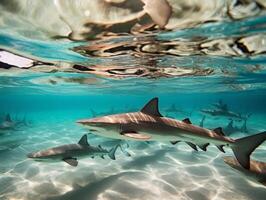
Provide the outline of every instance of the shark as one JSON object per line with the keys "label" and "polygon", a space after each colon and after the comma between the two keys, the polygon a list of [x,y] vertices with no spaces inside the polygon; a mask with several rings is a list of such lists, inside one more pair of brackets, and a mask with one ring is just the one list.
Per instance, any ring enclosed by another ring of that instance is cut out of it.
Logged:
{"label": "shark", "polygon": [[234,126],[234,122],[235,121],[231,120],[230,121],[226,127],[224,129],[224,133],[225,131],[226,135],[230,135],[237,132],[248,133],[249,131],[247,127],[247,120],[244,120],[243,124],[239,127],[240,126]]}
{"label": "shark", "polygon": [[140,111],[129,113],[124,113],[87,119],[78,120],[77,123],[81,124],[89,128],[89,131],[97,135],[110,138],[143,141],[170,141],[175,142],[184,141],[196,145],[205,152],[209,143],[216,145],[220,151],[224,152],[223,146],[230,147],[232,150],[238,161],[243,167],[247,169],[250,167],[249,163],[251,154],[259,145],[265,141],[266,137],[266,131],[253,135],[237,139],[233,139],[225,136],[221,127],[216,128],[212,130],[197,126],[192,124],[189,118],[182,119],[182,121],[162,116],[159,110],[158,103],[158,99],[157,97],[150,100]]}
{"label": "shark", "polygon": [[115,160],[115,153],[119,145],[117,145],[113,148],[110,150],[103,149],[100,145],[97,147],[92,146],[88,143],[87,139],[87,135],[83,135],[77,144],[68,144],[51,148],[31,153],[29,153],[26,157],[34,159],[38,161],[49,161],[47,162],[56,161],[63,161],[72,166],[76,167],[78,164],[78,158],[89,156],[92,158],[96,157],[94,156],[99,156],[104,159],[104,156],[107,155],[113,160]]}
{"label": "shark", "polygon": [[228,111],[228,108],[227,104],[223,103],[224,102],[220,99],[217,103],[212,104],[214,108],[215,107],[216,109],[225,110],[223,111]]}
{"label": "shark", "polygon": [[242,120],[247,120],[251,115],[251,113],[246,115],[244,115],[240,113],[238,113],[228,110],[227,105],[225,104],[226,106],[222,107],[217,105],[215,109],[202,109],[201,112],[205,114],[207,114],[213,116],[218,116],[227,117],[231,119]]}
{"label": "shark", "polygon": [[204,124],[206,117],[204,114],[201,120],[199,125],[200,127],[204,127]]}
{"label": "shark", "polygon": [[[223,132],[224,132],[226,136],[230,136],[232,134],[239,132],[245,133],[249,133],[249,129],[247,127],[247,120],[243,120],[243,124],[240,126],[238,126],[234,125],[234,121],[231,119],[228,124],[224,127],[223,128]],[[204,123],[206,118],[205,114],[201,119],[199,127],[200,125],[200,127],[204,127]]]}
{"label": "shark", "polygon": [[266,187],[266,163],[264,162],[253,160],[250,161],[250,168],[248,169],[246,169],[242,167],[241,166],[236,159],[230,156],[227,156],[223,158],[224,162],[247,177],[254,181],[258,182]]}
{"label": "shark", "polygon": [[18,130],[17,128],[24,126],[29,126],[29,123],[27,121],[25,115],[24,118],[21,120],[15,119],[17,120],[12,119],[10,114],[6,114],[6,116],[5,116],[3,121],[0,124],[0,130],[4,131],[9,130]]}

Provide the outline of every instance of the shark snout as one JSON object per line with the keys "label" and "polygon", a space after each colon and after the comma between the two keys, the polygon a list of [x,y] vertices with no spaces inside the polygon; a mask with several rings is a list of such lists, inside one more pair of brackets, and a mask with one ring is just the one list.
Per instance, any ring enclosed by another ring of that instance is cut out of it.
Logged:
{"label": "shark snout", "polygon": [[89,122],[87,121],[89,120],[79,120],[75,122],[83,125],[84,125]]}
{"label": "shark snout", "polygon": [[81,119],[83,120],[78,120],[77,123],[84,125],[89,125],[90,126],[97,125],[97,123],[90,119]]}

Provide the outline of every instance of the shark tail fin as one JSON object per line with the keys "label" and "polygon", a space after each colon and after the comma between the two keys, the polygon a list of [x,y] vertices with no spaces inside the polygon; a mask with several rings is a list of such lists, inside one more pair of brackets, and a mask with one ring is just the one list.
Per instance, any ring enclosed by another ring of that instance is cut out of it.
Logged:
{"label": "shark tail fin", "polygon": [[110,150],[108,154],[109,157],[113,160],[115,160],[116,159],[115,154],[117,149],[120,145],[119,144],[117,145]]}
{"label": "shark tail fin", "polygon": [[235,156],[239,163],[243,168],[248,169],[250,168],[250,156],[253,151],[261,144],[266,140],[266,131],[263,132],[242,138],[236,140],[234,145],[231,147]]}

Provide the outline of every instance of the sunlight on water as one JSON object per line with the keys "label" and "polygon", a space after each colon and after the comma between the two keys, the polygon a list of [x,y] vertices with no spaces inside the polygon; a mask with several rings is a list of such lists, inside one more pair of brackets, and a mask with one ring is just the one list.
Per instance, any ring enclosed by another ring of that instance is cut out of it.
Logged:
{"label": "sunlight on water", "polygon": [[[262,0],[251,1],[229,0],[86,0],[48,0],[44,1],[24,0],[1,0],[0,5],[0,181],[0,200],[31,200],[36,199],[47,200],[74,199],[78,200],[145,199],[219,200],[223,199],[260,200],[265,198],[265,167],[259,177],[251,177],[232,168],[223,158],[234,155],[230,148],[224,147],[226,153],[222,153],[212,144],[204,151],[199,149],[200,138],[193,139],[198,151],[193,150],[193,145],[184,143],[193,136],[184,136],[181,142],[174,145],[167,141],[144,141],[118,140],[100,136],[92,128],[88,129],[77,123],[78,120],[113,114],[140,111],[149,100],[155,97],[159,97],[159,111],[164,116],[180,120],[188,118],[194,125],[212,129],[222,127],[225,136],[235,139],[245,137],[265,131],[266,110],[265,106],[266,98],[266,1]],[[78,158],[78,167],[70,166],[67,162],[70,156],[53,160],[38,160],[27,158],[29,153],[66,144],[76,144],[85,133],[90,145],[101,150],[109,150],[118,145],[114,161],[110,155],[92,155]],[[255,161],[266,162],[265,153],[266,147],[265,142],[255,150],[251,157],[251,165]],[[134,127],[131,123],[129,136],[138,134],[134,128],[141,130],[141,125]],[[162,130],[163,138],[168,137],[167,130]],[[119,124],[119,130],[123,136],[123,125]],[[127,115],[132,121],[136,120],[133,116]],[[252,169],[261,169],[252,165]]]}

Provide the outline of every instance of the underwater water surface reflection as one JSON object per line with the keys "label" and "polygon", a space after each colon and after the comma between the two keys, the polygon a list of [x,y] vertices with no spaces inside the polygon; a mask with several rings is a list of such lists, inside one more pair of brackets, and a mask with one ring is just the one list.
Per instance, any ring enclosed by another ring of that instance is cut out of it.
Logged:
{"label": "underwater water surface reflection", "polygon": [[[0,2],[0,200],[58,200],[62,199],[89,200],[166,199],[198,199],[223,199],[260,200],[265,199],[266,144],[262,143],[264,138],[266,114],[266,57],[265,53],[266,35],[266,2],[262,0],[251,1],[219,0],[208,1],[204,0],[175,1],[171,0],[62,0],[53,1],[14,0]],[[173,126],[181,137],[171,139]],[[143,119],[155,123],[151,126],[140,123]],[[120,113],[127,113],[122,117],[107,116]],[[253,151],[250,162],[246,162],[249,154]]]}

